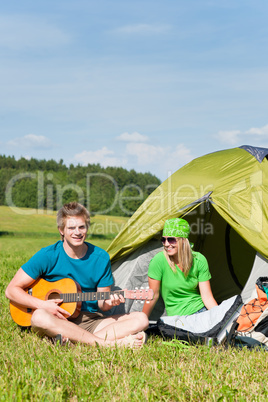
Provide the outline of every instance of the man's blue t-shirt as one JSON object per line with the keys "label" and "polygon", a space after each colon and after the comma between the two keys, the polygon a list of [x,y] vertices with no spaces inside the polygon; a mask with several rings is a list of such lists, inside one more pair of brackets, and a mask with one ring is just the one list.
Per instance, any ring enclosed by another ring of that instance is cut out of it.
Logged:
{"label": "man's blue t-shirt", "polygon": [[[39,251],[26,263],[22,267],[25,273],[34,279],[38,279],[40,277],[51,282],[66,278],[70,278],[79,283],[83,292],[95,292],[98,287],[105,287],[113,285],[110,258],[108,253],[102,249],[98,247],[86,242],[88,249],[84,257],[80,259],[74,259],[68,256],[64,250],[62,241],[59,241],[54,244],[44,248]],[[82,303],[82,311],[97,312],[98,310],[97,301],[88,301]]]}

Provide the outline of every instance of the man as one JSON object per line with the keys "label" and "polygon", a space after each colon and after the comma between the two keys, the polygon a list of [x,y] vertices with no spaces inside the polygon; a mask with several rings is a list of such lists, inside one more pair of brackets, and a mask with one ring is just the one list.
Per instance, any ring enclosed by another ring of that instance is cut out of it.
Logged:
{"label": "man", "polygon": [[110,259],[107,252],[85,241],[91,217],[85,207],[78,203],[73,202],[64,205],[58,212],[57,217],[58,230],[61,236],[61,240],[52,245],[42,249],[38,252],[18,270],[6,289],[6,297],[12,301],[34,310],[31,320],[32,329],[40,335],[46,335],[53,338],[60,335],[64,340],[68,339],[73,342],[81,342],[94,345],[112,346],[116,344],[120,346],[130,346],[136,348],[141,347],[144,342],[145,335],[143,331],[148,325],[148,317],[141,312],[106,317],[97,310],[105,312],[125,301],[122,295],[111,295],[108,300],[91,301],[82,303],[82,310],[78,317],[73,319],[68,312],[61,307],[59,299],[47,300],[41,300],[23,291],[40,277],[49,281],[54,281],[65,278],[70,278],[78,282],[84,292],[96,291],[101,292],[110,291],[113,282]]}

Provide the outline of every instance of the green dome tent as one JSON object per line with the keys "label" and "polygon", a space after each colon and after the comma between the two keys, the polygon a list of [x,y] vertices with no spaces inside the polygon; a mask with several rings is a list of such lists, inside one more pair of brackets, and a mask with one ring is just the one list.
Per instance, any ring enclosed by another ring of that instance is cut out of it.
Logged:
{"label": "green dome tent", "polygon": [[[257,277],[264,274],[268,276],[268,149],[249,146],[240,147],[216,152],[195,159],[174,173],[155,190],[136,211],[108,248],[111,259],[116,288],[133,288],[147,285],[147,273],[149,261],[162,247],[160,240],[162,228],[166,219],[176,217],[184,217],[191,225],[190,241],[194,243],[194,249],[205,255],[208,260],[212,277],[211,284],[214,296],[220,302],[234,295],[242,293],[243,298],[249,297]],[[140,310],[129,301],[126,305],[126,311]],[[163,307],[159,305],[154,312],[155,318],[161,314]]]}

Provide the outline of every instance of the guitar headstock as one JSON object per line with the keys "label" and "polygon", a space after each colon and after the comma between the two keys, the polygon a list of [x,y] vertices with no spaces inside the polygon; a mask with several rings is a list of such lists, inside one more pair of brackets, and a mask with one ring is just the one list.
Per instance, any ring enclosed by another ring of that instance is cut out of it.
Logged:
{"label": "guitar headstock", "polygon": [[146,289],[140,288],[142,289],[129,290],[125,290],[124,293],[125,298],[135,300],[152,300],[154,296],[154,293],[152,289]]}

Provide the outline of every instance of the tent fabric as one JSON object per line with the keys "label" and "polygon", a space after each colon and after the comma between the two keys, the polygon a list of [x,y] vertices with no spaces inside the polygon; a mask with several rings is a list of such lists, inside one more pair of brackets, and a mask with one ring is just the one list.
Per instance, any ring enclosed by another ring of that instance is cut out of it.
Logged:
{"label": "tent fabric", "polygon": [[[165,220],[176,217],[182,217],[190,223],[191,229],[189,240],[194,243],[194,250],[203,253],[208,261],[212,277],[211,284],[214,296],[218,303],[241,293],[244,301],[251,293],[260,272],[263,277],[268,273],[268,161],[265,156],[260,163],[253,154],[268,154],[268,149],[246,146],[248,150],[241,147],[215,152],[196,159],[184,166],[172,175],[153,192],[133,215],[108,248],[112,263],[112,268],[115,281],[115,288],[128,289],[148,286],[148,264],[156,253],[163,249],[160,239]],[[163,301],[160,297],[149,319],[154,320],[165,314]],[[120,312],[140,311],[142,307],[128,300]]]}
{"label": "tent fabric", "polygon": [[[152,239],[140,248],[136,250],[128,257],[128,256],[112,264],[113,275],[115,284],[111,290],[124,289],[147,288],[148,284],[148,266],[150,261],[154,256],[155,254],[163,249],[161,242],[157,239]],[[113,314],[122,314],[135,311],[140,311],[144,305],[140,302],[137,302],[133,300],[126,300],[124,304],[121,304],[111,310],[108,315]],[[155,322],[165,311],[164,303],[161,297],[160,297],[151,315],[150,320]]]}
{"label": "tent fabric", "polygon": [[[200,204],[209,202],[222,218],[248,243],[264,257],[268,258],[268,161],[265,157],[260,164],[253,154],[242,148],[233,148],[212,153],[193,160],[173,174],[165,181],[149,196],[128,221],[122,230],[110,245],[108,249],[112,262],[131,253],[149,240],[162,230],[166,219],[183,216],[187,219],[188,213],[197,207],[196,201],[200,199]],[[206,202],[201,199],[210,192]]]}
{"label": "tent fabric", "polygon": [[240,148],[244,149],[250,153],[261,163],[266,156],[266,159],[268,155],[267,152],[268,151],[267,148],[251,147],[253,146],[244,145],[246,146],[241,146]]}
{"label": "tent fabric", "polygon": [[[213,229],[212,233],[204,231],[205,235],[195,234],[191,235],[194,242],[194,249],[203,253],[207,258],[212,276],[211,284],[215,298],[219,303],[241,292],[243,303],[250,297],[255,297],[252,293],[255,288],[255,283],[258,277],[268,274],[268,263],[266,259],[260,255],[232,229],[230,227],[213,208],[205,212],[205,216],[201,205],[188,216],[188,220],[191,224],[194,233],[197,232],[200,220],[205,228],[208,223]],[[163,250],[160,235],[153,238],[129,255],[122,258],[113,263],[112,267],[115,284],[114,289],[123,289],[146,288],[148,285],[148,269],[149,263],[156,253]],[[113,314],[130,312],[131,311],[141,311],[142,305],[131,300],[126,300],[126,304],[122,304],[112,311]],[[165,310],[162,298],[160,297],[150,317],[150,321],[156,321],[160,316],[165,315]]]}
{"label": "tent fabric", "polygon": [[252,299],[257,297],[257,294],[255,285],[258,279],[258,278],[263,277],[268,275],[268,261],[262,256],[258,253],[257,253],[255,257],[254,264],[251,272],[246,284],[245,285],[241,293],[241,296],[244,303],[248,300]]}

